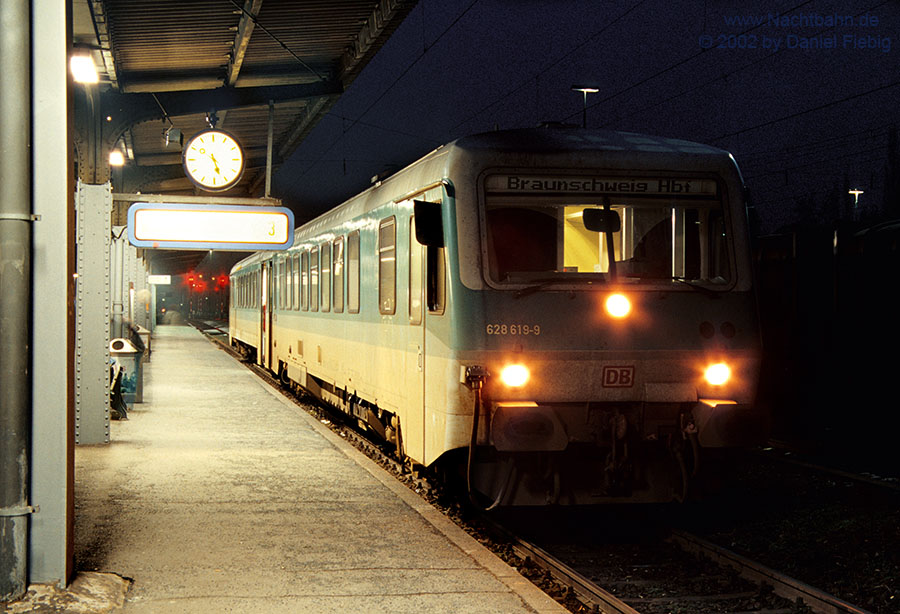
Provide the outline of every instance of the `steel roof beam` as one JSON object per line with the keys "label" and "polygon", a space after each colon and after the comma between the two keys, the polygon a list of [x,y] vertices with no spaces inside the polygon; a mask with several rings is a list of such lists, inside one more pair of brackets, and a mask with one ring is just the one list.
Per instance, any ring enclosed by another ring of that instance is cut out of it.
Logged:
{"label": "steel roof beam", "polygon": [[255,19],[258,15],[262,4],[262,0],[245,0],[232,51],[229,60],[227,70],[226,85],[233,86],[236,84],[250,39],[255,25]]}

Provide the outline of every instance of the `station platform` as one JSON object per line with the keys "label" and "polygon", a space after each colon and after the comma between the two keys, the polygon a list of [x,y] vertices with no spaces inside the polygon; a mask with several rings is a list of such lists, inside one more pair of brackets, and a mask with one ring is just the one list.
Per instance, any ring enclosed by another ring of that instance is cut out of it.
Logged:
{"label": "station platform", "polygon": [[196,331],[187,326],[161,326],[154,332],[152,361],[144,366],[144,402],[132,407],[127,421],[112,422],[111,444],[76,449],[76,567],[82,572],[111,572],[134,580],[121,611],[128,613],[318,612],[463,613],[562,613],[564,609],[405,486]]}

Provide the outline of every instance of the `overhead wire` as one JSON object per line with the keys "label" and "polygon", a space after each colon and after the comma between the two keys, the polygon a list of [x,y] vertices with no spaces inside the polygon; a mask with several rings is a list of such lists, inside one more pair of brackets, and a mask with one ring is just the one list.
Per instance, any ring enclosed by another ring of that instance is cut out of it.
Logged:
{"label": "overhead wire", "polygon": [[[773,57],[786,50],[786,46],[781,48],[761,58],[757,59],[731,71],[714,77],[696,86],[673,95],[625,115],[626,118],[651,109],[687,94],[700,90],[720,80],[725,80],[729,77],[748,68]],[[857,17],[869,13],[893,0],[886,0],[857,14],[853,17]],[[734,36],[742,36],[763,24],[759,24]],[[805,2],[787,11],[792,12],[810,2]],[[823,29],[822,33],[834,30],[836,26]],[[695,54],[688,59],[696,58],[703,53],[704,50]],[[587,107],[590,108],[605,101],[600,101]],[[659,76],[667,71],[662,71],[654,76]],[[600,127],[608,126],[611,122],[607,122]],[[568,119],[577,114],[573,113],[566,118]]]}
{"label": "overhead wire", "polygon": [[282,41],[274,34],[259,22],[258,17],[247,10],[235,0],[229,0],[231,4],[241,11],[245,15],[254,23],[254,27],[258,27],[271,38],[298,62],[321,81],[328,81],[328,79],[322,75],[308,64],[294,52]]}
{"label": "overhead wire", "polygon": [[770,175],[774,175],[806,167],[835,161],[854,156],[873,153],[883,150],[887,150],[887,145],[870,148],[863,150],[844,154],[839,156],[811,161],[810,162],[794,166],[782,168],[764,173],[760,173],[753,175],[744,176],[745,179],[751,179]]}
{"label": "overhead wire", "polygon": [[718,141],[733,136],[775,124],[826,108],[847,102],[881,91],[895,87],[900,85],[900,80],[884,85],[859,93],[855,94],[804,110],[787,115],[751,126],[713,138],[712,141]]}
{"label": "overhead wire", "polygon": [[742,160],[754,157],[760,157],[800,150],[808,148],[817,148],[820,144],[827,148],[841,146],[841,144],[830,145],[826,146],[823,144],[833,141],[845,139],[868,133],[873,133],[871,135],[859,138],[868,139],[882,136],[884,132],[878,131],[886,131],[896,124],[889,123],[878,126],[874,126],[858,131],[841,135],[837,135],[816,141],[812,141],[790,146],[786,145],[782,147],[754,151],[742,152],[741,154]]}
{"label": "overhead wire", "polygon": [[433,40],[431,44],[424,48],[422,52],[393,80],[389,86],[385,89],[354,119],[349,127],[322,152],[321,156],[300,175],[300,178],[304,176],[321,160],[327,155],[336,144],[342,140],[345,136],[377,103],[381,101],[387,93],[393,89],[400,80],[425,56],[429,49],[439,42],[480,0],[474,0]]}
{"label": "overhead wire", "polygon": [[[701,50],[653,74],[614,93],[601,100],[594,102],[587,106],[588,110],[620,96],[648,82],[676,69],[708,52],[710,48],[701,48]],[[805,0],[792,8],[784,12],[789,13],[795,11],[804,6],[813,2],[815,0]],[[764,25],[761,23],[751,27],[734,36],[742,36]],[[580,110],[569,115],[564,119],[570,119],[581,112]]]}
{"label": "overhead wire", "polygon": [[575,47],[568,51],[548,65],[532,75],[521,83],[478,111],[453,126],[450,130],[452,132],[503,100],[514,94],[568,57],[599,36],[619,21],[647,2],[649,0],[641,0],[636,4],[624,12]]}
{"label": "overhead wire", "polygon": [[794,148],[786,147],[773,153],[759,154],[752,156],[741,155],[740,165],[744,174],[745,179],[791,171],[809,165],[825,163],[832,159],[828,157],[836,150],[845,151],[850,149],[863,147],[863,152],[879,151],[887,148],[887,140],[884,133],[874,133],[867,136],[848,138],[844,137],[840,140],[828,145],[823,144],[815,147],[798,147]]}

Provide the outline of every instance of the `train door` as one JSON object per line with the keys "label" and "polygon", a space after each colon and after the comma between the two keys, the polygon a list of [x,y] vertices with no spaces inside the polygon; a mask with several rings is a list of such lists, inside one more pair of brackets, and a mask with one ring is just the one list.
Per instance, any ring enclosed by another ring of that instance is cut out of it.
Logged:
{"label": "train door", "polygon": [[425,363],[426,359],[425,334],[424,279],[425,256],[423,247],[416,239],[414,217],[410,217],[408,245],[409,266],[408,277],[408,312],[406,376],[408,414],[401,433],[405,453],[415,458],[424,459],[425,423],[424,419],[425,397]]}
{"label": "train door", "polygon": [[271,354],[271,346],[272,336],[271,332],[272,320],[272,300],[273,293],[271,287],[274,283],[271,266],[272,260],[262,262],[261,273],[260,300],[260,329],[259,364],[268,368]]}

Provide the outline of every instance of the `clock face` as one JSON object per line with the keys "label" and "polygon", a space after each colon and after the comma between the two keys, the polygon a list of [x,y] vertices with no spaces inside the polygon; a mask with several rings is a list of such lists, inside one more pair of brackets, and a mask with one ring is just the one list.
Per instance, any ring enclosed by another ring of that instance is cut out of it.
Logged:
{"label": "clock face", "polygon": [[200,188],[209,191],[222,191],[234,186],[241,177],[244,167],[244,157],[240,145],[232,135],[221,130],[211,129],[199,132],[186,143],[183,154],[183,164],[187,176]]}

